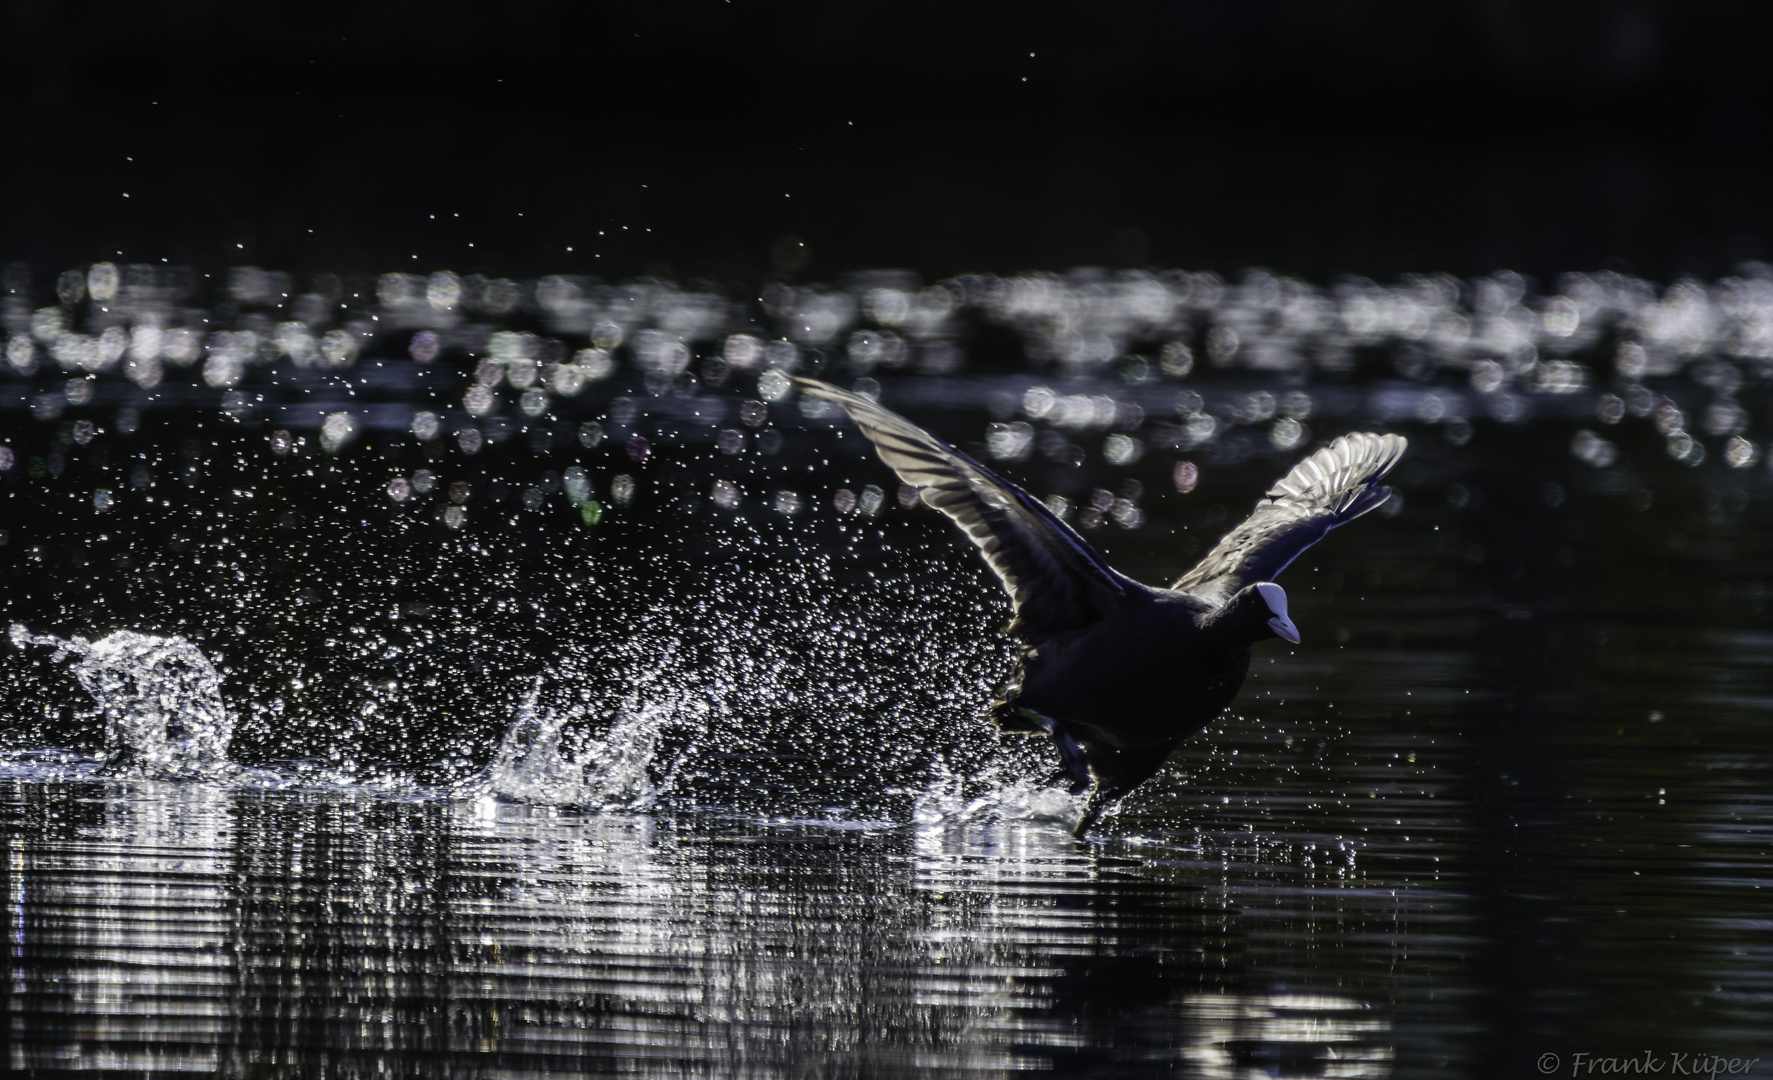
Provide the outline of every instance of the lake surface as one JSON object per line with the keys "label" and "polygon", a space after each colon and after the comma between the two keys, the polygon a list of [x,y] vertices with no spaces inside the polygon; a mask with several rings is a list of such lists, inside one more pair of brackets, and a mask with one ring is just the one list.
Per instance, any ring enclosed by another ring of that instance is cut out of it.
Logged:
{"label": "lake surface", "polygon": [[[923,286],[899,275],[749,297],[665,286],[400,277],[293,284],[254,270],[208,285],[195,275],[101,266],[6,299],[0,595],[17,647],[0,652],[0,848],[7,874],[6,1052],[15,1071],[425,1076],[662,1075],[1536,1076],[1542,1058],[1722,1055],[1773,1071],[1773,632],[1773,476],[1765,461],[1773,286],[1765,276],[1663,287],[1595,274],[1537,293],[1513,277],[1314,287],[1265,277],[1039,275]],[[847,422],[785,392],[791,368],[863,387],[1061,507],[1122,571],[1154,584],[1175,578],[1304,451],[1345,430],[1396,430],[1412,439],[1391,504],[1317,545],[1283,575],[1302,644],[1262,644],[1239,702],[1083,841],[1069,835],[1079,804],[1043,785],[1050,747],[994,733],[978,716],[1011,665],[1003,593],[956,529],[903,494]]]}

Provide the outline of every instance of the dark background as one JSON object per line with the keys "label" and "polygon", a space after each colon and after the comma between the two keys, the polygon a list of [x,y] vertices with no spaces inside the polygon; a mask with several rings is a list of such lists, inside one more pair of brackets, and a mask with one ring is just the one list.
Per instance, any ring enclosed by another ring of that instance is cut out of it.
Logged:
{"label": "dark background", "polygon": [[0,89],[6,137],[0,156],[0,260],[25,259],[41,272],[102,258],[223,266],[244,261],[290,270],[641,273],[747,281],[773,273],[829,280],[854,269],[902,265],[927,275],[1095,264],[1277,269],[1323,280],[1333,275],[1616,267],[1658,277],[1723,273],[1773,240],[1773,190],[1762,162],[1769,133],[1766,6],[1725,0],[1303,0],[935,3],[924,0],[513,2],[385,1],[346,6],[213,0],[155,4],[10,0],[4,14]]}

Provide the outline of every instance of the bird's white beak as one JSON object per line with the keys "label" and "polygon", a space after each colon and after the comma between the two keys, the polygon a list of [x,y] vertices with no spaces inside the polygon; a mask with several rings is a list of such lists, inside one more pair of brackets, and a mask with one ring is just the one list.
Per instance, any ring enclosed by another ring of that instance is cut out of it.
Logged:
{"label": "bird's white beak", "polygon": [[1267,622],[1268,628],[1277,636],[1290,643],[1297,644],[1300,640],[1300,635],[1288,616],[1287,596],[1281,586],[1271,583],[1259,583],[1256,588],[1271,612],[1271,617]]}

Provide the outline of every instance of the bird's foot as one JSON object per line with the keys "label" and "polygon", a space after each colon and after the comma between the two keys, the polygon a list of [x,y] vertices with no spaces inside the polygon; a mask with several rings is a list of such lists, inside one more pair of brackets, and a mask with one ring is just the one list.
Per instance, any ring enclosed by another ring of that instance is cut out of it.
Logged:
{"label": "bird's foot", "polygon": [[1116,808],[1128,790],[1118,789],[1105,789],[1099,785],[1088,801],[1082,816],[1073,831],[1073,836],[1080,839],[1108,813]]}

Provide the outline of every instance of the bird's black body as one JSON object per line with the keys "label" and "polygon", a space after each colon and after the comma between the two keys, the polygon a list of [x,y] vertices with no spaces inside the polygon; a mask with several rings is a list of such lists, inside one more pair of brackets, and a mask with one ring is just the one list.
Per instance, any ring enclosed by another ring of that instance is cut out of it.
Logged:
{"label": "bird's black body", "polygon": [[1170,589],[1152,589],[1113,571],[1092,547],[1035,499],[981,464],[871,401],[811,379],[795,379],[802,392],[844,407],[903,481],[919,488],[925,501],[954,519],[979,548],[1012,597],[1016,614],[1007,631],[1024,643],[1020,678],[989,711],[1002,730],[1051,736],[1074,793],[1095,787],[1078,831],[1159,769],[1177,743],[1203,728],[1234,699],[1248,673],[1252,643],[1267,637],[1299,638],[1287,614],[1285,593],[1270,580],[1305,549],[1333,528],[1380,505],[1391,492],[1377,483],[1395,464],[1407,444],[1400,436],[1346,435],[1301,462],[1269,491],[1255,511]]}

